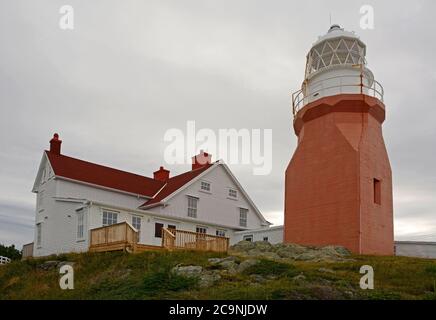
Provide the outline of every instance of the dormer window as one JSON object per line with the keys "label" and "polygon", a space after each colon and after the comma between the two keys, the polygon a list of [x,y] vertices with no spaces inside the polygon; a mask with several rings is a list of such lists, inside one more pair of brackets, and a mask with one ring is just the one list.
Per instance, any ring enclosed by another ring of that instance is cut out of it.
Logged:
{"label": "dormer window", "polygon": [[229,197],[235,199],[237,198],[237,190],[233,189],[229,189],[228,194]]}
{"label": "dormer window", "polygon": [[211,185],[210,183],[205,181],[201,181],[201,191],[210,192],[211,190]]}

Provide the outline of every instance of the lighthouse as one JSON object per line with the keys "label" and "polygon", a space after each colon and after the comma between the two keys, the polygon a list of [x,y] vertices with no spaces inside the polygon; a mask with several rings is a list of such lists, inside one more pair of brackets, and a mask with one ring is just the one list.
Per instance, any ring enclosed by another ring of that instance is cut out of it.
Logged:
{"label": "lighthouse", "polygon": [[383,88],[375,79],[373,72],[368,68],[366,60],[366,46],[354,32],[349,32],[337,25],[333,25],[324,36],[319,37],[312,46],[307,56],[305,76],[301,89],[292,95],[293,127],[298,140],[298,145],[286,171],[285,180],[285,215],[284,242],[315,246],[342,245],[357,254],[392,255],[394,250],[393,223],[392,172],[382,133],[382,125],[385,121],[386,109],[383,100],[384,93]]}

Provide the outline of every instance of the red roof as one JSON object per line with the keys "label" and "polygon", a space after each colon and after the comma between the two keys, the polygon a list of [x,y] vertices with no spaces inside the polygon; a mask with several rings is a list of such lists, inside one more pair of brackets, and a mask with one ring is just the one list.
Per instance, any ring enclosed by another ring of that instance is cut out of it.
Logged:
{"label": "red roof", "polygon": [[209,164],[197,169],[175,176],[164,182],[147,177],[119,170],[70,157],[63,155],[59,155],[52,152],[45,151],[56,176],[58,176],[74,180],[101,186],[152,198],[141,206],[144,206],[158,203],[212,166],[214,164]]}
{"label": "red roof", "polygon": [[75,180],[110,188],[143,196],[152,197],[165,185],[165,183],[151,178],[123,171],[108,167],[61,155],[54,154],[53,152],[46,151],[49,160],[54,171],[55,175]]}
{"label": "red roof", "polygon": [[200,168],[190,171],[173,177],[168,180],[165,186],[154,198],[149,200],[140,207],[157,204],[190,181],[192,180],[211,167],[214,164],[208,164]]}

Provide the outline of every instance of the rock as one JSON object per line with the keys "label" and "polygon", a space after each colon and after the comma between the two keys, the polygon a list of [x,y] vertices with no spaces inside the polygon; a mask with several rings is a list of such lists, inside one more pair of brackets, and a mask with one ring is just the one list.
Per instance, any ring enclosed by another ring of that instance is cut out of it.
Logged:
{"label": "rock", "polygon": [[211,272],[206,272],[201,274],[199,278],[199,286],[203,288],[209,287],[213,285],[218,281],[222,278],[221,277],[219,273],[215,271]]}
{"label": "rock", "polygon": [[214,266],[217,265],[223,261],[223,259],[219,258],[209,258],[208,261],[208,263]]}
{"label": "rock", "polygon": [[303,274],[301,274],[292,278],[292,281],[298,284],[300,284],[305,282],[306,278]]}
{"label": "rock", "polygon": [[311,250],[302,246],[294,244],[279,244],[281,245],[277,245],[277,249],[276,252],[279,256],[283,258],[294,259],[301,254],[309,250]]}
{"label": "rock", "polygon": [[38,268],[46,271],[53,269],[54,269],[58,266],[59,262],[60,261],[47,261],[43,263],[39,265],[38,264]]}
{"label": "rock", "polygon": [[317,252],[313,250],[314,251],[309,251],[301,254],[297,256],[296,256],[295,260],[302,261],[317,261],[321,260],[320,258],[320,254]]}
{"label": "rock", "polygon": [[227,270],[231,273],[234,273],[238,266],[234,261],[228,260],[226,261],[221,261],[223,262],[219,263],[219,267],[221,267],[223,269]]}
{"label": "rock", "polygon": [[200,266],[177,266],[172,269],[172,273],[173,273],[177,275],[188,277],[200,277],[201,274],[203,270],[204,269]]}
{"label": "rock", "polygon": [[240,259],[238,257],[234,256],[229,256],[227,257],[222,259],[222,261],[235,261],[233,262],[239,263],[240,261]]}
{"label": "rock", "polygon": [[241,241],[230,248],[231,251],[238,252],[246,252],[250,250],[255,248],[255,244],[253,242],[247,241]]}
{"label": "rock", "polygon": [[249,260],[242,261],[239,265],[236,272],[241,273],[243,272],[250,267],[255,265],[259,263],[260,261],[256,259],[247,259]]}
{"label": "rock", "polygon": [[254,243],[255,247],[255,249],[260,251],[262,252],[271,251],[273,247],[269,242],[265,241],[259,241]]}
{"label": "rock", "polygon": [[318,271],[322,273],[327,273],[334,274],[337,273],[333,270],[325,268],[319,268]]}
{"label": "rock", "polygon": [[255,275],[251,275],[250,278],[251,281],[257,283],[265,283],[267,281],[263,276],[254,274]]}
{"label": "rock", "polygon": [[341,246],[337,246],[336,245],[335,250],[339,255],[346,257],[351,256],[351,252],[346,248]]}
{"label": "rock", "polygon": [[257,257],[259,257],[271,260],[279,260],[280,258],[280,257],[277,253],[273,252],[263,252]]}
{"label": "rock", "polygon": [[253,242],[243,241],[231,247],[231,251],[238,256],[247,257],[255,257],[264,258],[272,260],[288,260],[311,261],[327,261],[331,262],[338,261],[349,261],[351,260],[346,258],[352,254],[345,248],[340,246],[329,246],[321,248],[315,247],[307,247],[295,244],[280,244],[272,245],[267,242]]}

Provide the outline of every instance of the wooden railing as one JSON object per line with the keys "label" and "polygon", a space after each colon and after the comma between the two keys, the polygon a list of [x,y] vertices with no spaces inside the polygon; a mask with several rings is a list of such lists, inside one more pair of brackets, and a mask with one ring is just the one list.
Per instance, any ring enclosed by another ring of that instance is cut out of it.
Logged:
{"label": "wooden railing", "polygon": [[22,254],[22,260],[24,260],[33,257],[34,242],[33,244],[33,242],[28,244],[23,245]]}
{"label": "wooden railing", "polygon": [[227,252],[229,247],[229,238],[222,237],[210,235],[206,234],[174,229],[162,228],[162,246],[167,249],[183,249],[204,251],[223,252]]}
{"label": "wooden railing", "polygon": [[98,228],[90,230],[90,251],[101,251],[124,250],[130,250],[134,251],[136,245],[138,241],[138,232],[131,227],[126,221],[121,223],[115,224],[108,226]]}

